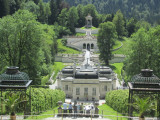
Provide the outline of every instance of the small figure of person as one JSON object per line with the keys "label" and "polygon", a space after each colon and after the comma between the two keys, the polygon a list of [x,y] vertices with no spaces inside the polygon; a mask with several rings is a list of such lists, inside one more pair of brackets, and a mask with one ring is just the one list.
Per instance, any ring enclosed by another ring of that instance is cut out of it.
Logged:
{"label": "small figure of person", "polygon": [[74,111],[74,118],[77,118],[77,106],[75,102],[73,107]]}
{"label": "small figure of person", "polygon": [[93,103],[90,108],[90,113],[93,117],[95,109],[93,105]]}
{"label": "small figure of person", "polygon": [[72,112],[72,106],[73,108],[71,101],[69,104],[69,107],[68,107],[70,115],[68,116],[71,116]]}
{"label": "small figure of person", "polygon": [[84,111],[83,103],[81,103],[80,108],[80,113],[83,118],[83,109]]}
{"label": "small figure of person", "polygon": [[79,117],[80,114],[80,104],[78,102],[77,107],[77,111]]}
{"label": "small figure of person", "polygon": [[67,113],[67,109],[68,105],[65,101],[63,104],[64,117],[66,117],[66,114],[64,113]]}

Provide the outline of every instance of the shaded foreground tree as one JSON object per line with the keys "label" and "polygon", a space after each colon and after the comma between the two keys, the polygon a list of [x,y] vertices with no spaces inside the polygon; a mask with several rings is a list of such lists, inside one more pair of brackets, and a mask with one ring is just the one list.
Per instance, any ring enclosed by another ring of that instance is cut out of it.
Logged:
{"label": "shaded foreground tree", "polygon": [[[39,28],[39,24],[36,20],[36,17],[31,13],[27,11],[23,10],[20,10],[13,15],[14,16],[7,16],[2,18],[4,19],[0,19],[0,43],[0,55],[2,58],[4,62],[5,60],[7,64],[5,65],[12,66],[19,66],[20,70],[23,71],[27,72],[31,78],[32,79],[34,79],[38,77],[39,70],[41,58],[40,60],[40,52],[39,54],[41,43],[41,31]],[[0,64],[4,67],[2,64],[2,63]]]}
{"label": "shaded foreground tree", "polygon": [[160,33],[160,26],[155,27],[157,28],[150,28],[150,30],[147,30],[143,28],[141,28],[134,34],[132,38],[134,41],[134,43],[132,45],[130,54],[127,57],[124,63],[125,69],[126,74],[127,72],[128,79],[134,75],[139,73],[141,69],[153,69],[155,75],[156,74],[159,78],[160,76],[160,68],[157,66],[160,66],[160,53],[159,55],[160,47],[160,39],[159,41]]}
{"label": "shaded foreground tree", "polygon": [[112,55],[111,50],[111,49],[114,43],[114,39],[115,39],[117,35],[116,31],[115,26],[112,22],[108,22],[100,24],[99,29],[100,27],[98,34],[98,38],[97,36],[98,42],[97,40],[98,44],[98,45],[100,53],[100,59],[104,61],[106,65],[109,65],[109,61],[111,58],[111,53]]}

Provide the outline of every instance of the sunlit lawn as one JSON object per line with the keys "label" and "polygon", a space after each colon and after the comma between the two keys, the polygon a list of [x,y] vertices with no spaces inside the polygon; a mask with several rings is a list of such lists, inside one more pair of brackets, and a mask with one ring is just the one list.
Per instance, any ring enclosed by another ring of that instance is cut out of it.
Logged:
{"label": "sunlit lawn", "polygon": [[92,26],[91,28],[82,27],[79,29],[97,29],[97,28]]}
{"label": "sunlit lawn", "polygon": [[[99,108],[99,114],[102,114],[102,111],[103,111],[103,115],[105,115],[104,118],[108,118],[112,120],[117,120],[117,117],[116,116],[123,116],[122,114],[119,113],[117,114],[117,111],[113,110],[111,107],[106,104],[104,104],[98,107]],[[120,117],[118,118],[119,120],[127,120],[127,118],[122,118]],[[126,108],[127,109],[127,108]],[[115,117],[114,116],[115,116]]]}
{"label": "sunlit lawn", "polygon": [[[53,110],[49,110],[40,114],[37,116],[31,116],[26,119],[34,119],[32,120],[37,119],[42,119],[52,117],[53,117],[55,116],[53,115],[58,113],[58,107],[54,108]],[[54,112],[54,110],[55,110],[55,111]]]}
{"label": "sunlit lawn", "polygon": [[77,54],[82,53],[80,51],[67,47],[62,45],[61,40],[63,39],[58,39],[57,43],[58,41],[58,51],[59,53],[70,54]]}
{"label": "sunlit lawn", "polygon": [[122,54],[127,55],[131,48],[131,43],[132,45],[133,41],[131,38],[128,38],[124,37],[122,41],[123,45],[122,48],[121,48],[117,50],[112,52],[112,54]]}
{"label": "sunlit lawn", "polygon": [[117,73],[119,79],[121,80],[122,79],[121,76],[121,71],[123,67],[123,63],[113,63],[115,64],[111,64],[111,67],[114,72]]}
{"label": "sunlit lawn", "polygon": [[63,69],[66,65],[65,65],[61,62],[55,62],[53,66],[54,68],[54,73],[55,71],[53,78],[53,80],[55,80],[57,75],[59,71]]}
{"label": "sunlit lawn", "polygon": [[115,42],[115,46],[114,44],[113,49],[119,48],[121,45],[121,41],[117,40]]}
{"label": "sunlit lawn", "polygon": [[85,33],[76,33],[76,36],[85,36],[87,34]]}

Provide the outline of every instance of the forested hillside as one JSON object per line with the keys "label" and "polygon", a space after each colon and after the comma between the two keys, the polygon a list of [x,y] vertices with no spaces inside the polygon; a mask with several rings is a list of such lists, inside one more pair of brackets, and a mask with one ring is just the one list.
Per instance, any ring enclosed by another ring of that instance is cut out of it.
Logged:
{"label": "forested hillside", "polygon": [[84,4],[82,5],[90,4],[94,4],[96,7],[98,12],[101,13],[105,13],[109,14],[114,13],[120,9],[125,16],[128,17],[133,17],[139,20],[142,19],[142,20],[146,20],[151,23],[156,23],[154,22],[160,23],[159,19],[160,17],[160,7],[159,9],[160,4],[160,0],[65,0],[72,6],[77,6],[79,4]]}

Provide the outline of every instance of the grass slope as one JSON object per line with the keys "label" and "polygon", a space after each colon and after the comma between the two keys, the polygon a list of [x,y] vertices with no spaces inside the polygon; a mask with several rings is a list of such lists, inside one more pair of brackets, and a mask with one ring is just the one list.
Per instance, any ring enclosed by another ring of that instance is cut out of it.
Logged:
{"label": "grass slope", "polygon": [[112,54],[122,54],[127,55],[128,53],[129,50],[130,52],[131,43],[132,45],[133,41],[131,38],[127,38],[125,37],[121,40],[123,44],[122,48],[121,48],[117,50],[112,52]]}
{"label": "grass slope", "polygon": [[60,71],[67,65],[65,65],[61,62],[55,62],[53,66],[54,68],[54,73],[55,71],[53,78],[54,82],[55,80],[57,75],[59,71]]}
{"label": "grass slope", "polygon": [[45,85],[47,83],[51,76],[53,71],[54,71],[54,75],[52,79],[55,81],[57,75],[59,71],[63,69],[65,66],[62,62],[54,62],[54,65],[52,65],[52,69],[51,73],[46,76],[42,76],[41,83],[41,85]]}
{"label": "grass slope", "polygon": [[86,36],[86,33],[76,33],[76,36]]}
{"label": "grass slope", "polygon": [[111,66],[110,66],[115,73],[117,73],[119,79],[122,80],[121,73],[121,71],[123,67],[123,63],[113,63],[115,64],[111,64]]}
{"label": "grass slope", "polygon": [[76,50],[73,49],[62,45],[61,40],[63,39],[59,39],[57,40],[58,44],[58,51],[59,53],[70,54],[77,54],[82,53],[80,51]]}
{"label": "grass slope", "polygon": [[121,45],[121,43],[118,39],[117,41],[116,39],[115,44],[112,49],[115,49],[120,47]]}
{"label": "grass slope", "polygon": [[[108,118],[112,120],[117,120],[117,118],[118,117],[112,117],[115,116],[123,116],[123,115],[119,113],[117,115],[117,111],[114,110],[106,104],[104,104],[98,107],[99,109],[99,114],[102,114],[102,110],[103,111],[103,115],[107,115],[103,117],[106,118]],[[127,118],[125,118],[119,117],[118,119],[123,120],[127,120]]]}

